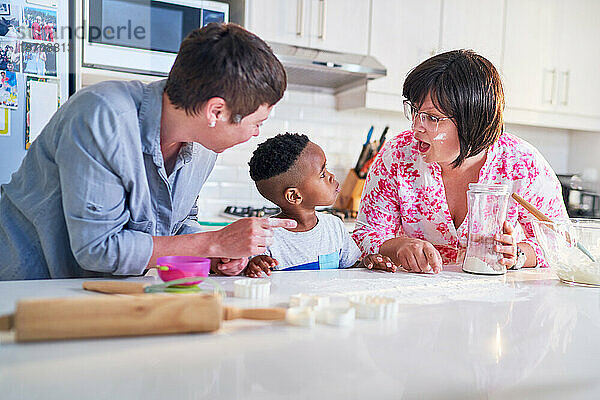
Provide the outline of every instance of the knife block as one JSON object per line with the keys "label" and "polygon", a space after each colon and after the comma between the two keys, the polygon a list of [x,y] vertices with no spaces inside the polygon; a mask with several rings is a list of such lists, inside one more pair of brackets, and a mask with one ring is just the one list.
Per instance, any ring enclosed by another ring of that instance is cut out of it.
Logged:
{"label": "knife block", "polygon": [[365,182],[365,178],[359,178],[354,169],[350,169],[343,183],[339,194],[333,208],[350,210],[358,212],[361,197]]}

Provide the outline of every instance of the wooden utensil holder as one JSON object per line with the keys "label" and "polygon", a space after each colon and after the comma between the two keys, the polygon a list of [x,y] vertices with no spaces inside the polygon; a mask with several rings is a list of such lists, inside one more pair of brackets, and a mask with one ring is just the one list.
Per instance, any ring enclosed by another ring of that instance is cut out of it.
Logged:
{"label": "wooden utensil holder", "polygon": [[365,183],[365,178],[359,178],[354,169],[350,169],[343,183],[339,194],[333,208],[352,210],[358,212],[360,202],[362,193]]}

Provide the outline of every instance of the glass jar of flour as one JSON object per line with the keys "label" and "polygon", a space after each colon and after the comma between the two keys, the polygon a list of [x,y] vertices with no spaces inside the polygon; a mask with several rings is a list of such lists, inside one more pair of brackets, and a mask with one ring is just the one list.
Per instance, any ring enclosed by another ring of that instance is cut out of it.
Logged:
{"label": "glass jar of flour", "polygon": [[509,192],[508,186],[504,184],[489,184],[471,183],[467,192],[468,210],[468,235],[467,248],[462,271],[479,274],[497,275],[506,273],[506,267],[500,263],[502,255],[493,249],[498,243],[495,238],[496,234],[501,233],[506,214]]}

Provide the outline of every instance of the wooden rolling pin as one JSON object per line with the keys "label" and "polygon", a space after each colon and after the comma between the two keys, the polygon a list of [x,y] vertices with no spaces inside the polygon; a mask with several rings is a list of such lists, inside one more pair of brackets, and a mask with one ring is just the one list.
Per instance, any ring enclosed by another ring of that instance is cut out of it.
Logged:
{"label": "wooden rolling pin", "polygon": [[47,340],[125,336],[132,336],[216,331],[220,328],[222,321],[241,318],[260,320],[285,320],[286,308],[254,309],[242,309],[222,306],[220,296],[189,294],[184,295],[149,294],[141,296],[98,296],[74,298],[36,299],[18,301],[14,315],[0,316],[0,330],[14,329],[16,342]]}

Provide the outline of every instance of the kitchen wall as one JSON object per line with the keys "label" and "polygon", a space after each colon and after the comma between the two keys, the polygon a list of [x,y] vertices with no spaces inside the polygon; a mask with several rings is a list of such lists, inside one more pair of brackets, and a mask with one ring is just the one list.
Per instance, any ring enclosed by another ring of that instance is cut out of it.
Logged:
{"label": "kitchen wall", "polygon": [[506,124],[506,130],[524,139],[536,147],[548,161],[556,174],[564,174],[572,171],[569,149],[570,139],[570,133],[566,130],[511,124]]}
{"label": "kitchen wall", "polygon": [[600,192],[600,158],[598,152],[600,149],[600,133],[578,132],[570,132],[569,139],[569,156],[568,154],[570,172],[580,173],[587,187],[596,191]]}
{"label": "kitchen wall", "polygon": [[[262,127],[260,136],[226,151],[220,155],[212,174],[202,190],[198,203],[200,220],[211,220],[218,216],[226,205],[249,206],[257,207],[274,206],[258,193],[249,177],[247,164],[256,146],[268,138],[283,132],[293,132],[304,133],[323,148],[328,160],[328,168],[335,173],[338,180],[342,183],[347,171],[354,166],[370,126],[375,125],[373,139],[378,138],[386,124],[390,126],[389,135],[409,128],[409,123],[401,113],[379,112],[363,110],[355,111],[335,111],[335,97],[330,94],[288,90],[283,98],[274,108],[269,119]],[[566,130],[552,129],[518,125],[507,125],[507,130],[522,137],[537,147],[546,158],[557,173],[564,173],[568,171],[569,150],[569,135]]]}

